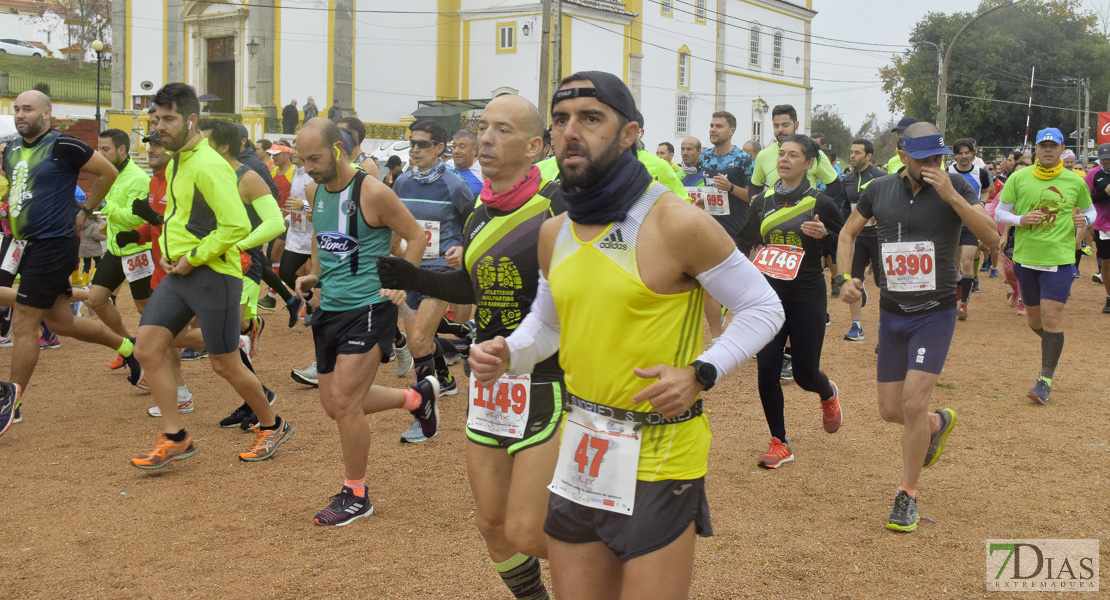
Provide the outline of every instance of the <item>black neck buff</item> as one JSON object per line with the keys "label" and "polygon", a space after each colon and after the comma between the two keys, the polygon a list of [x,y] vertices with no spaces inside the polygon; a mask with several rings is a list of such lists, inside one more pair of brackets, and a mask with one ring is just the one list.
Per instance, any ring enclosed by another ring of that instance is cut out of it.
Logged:
{"label": "black neck buff", "polygon": [[811,186],[808,181],[808,177],[803,177],[801,182],[798,186],[791,188],[785,188],[781,179],[775,183],[773,197],[776,205],[789,206],[799,202],[810,194]]}
{"label": "black neck buff", "polygon": [[637,159],[635,151],[630,148],[620,154],[603,178],[589,187],[579,190],[568,187],[565,180],[562,184],[563,196],[569,216],[573,222],[586,225],[614,223],[623,220],[634,203],[643,193],[652,181],[652,177],[642,163]]}

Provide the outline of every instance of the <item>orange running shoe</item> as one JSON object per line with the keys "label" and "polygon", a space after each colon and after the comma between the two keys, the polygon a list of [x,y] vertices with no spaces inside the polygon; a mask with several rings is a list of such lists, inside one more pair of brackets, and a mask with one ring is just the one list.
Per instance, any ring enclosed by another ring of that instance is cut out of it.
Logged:
{"label": "orange running shoe", "polygon": [[145,456],[131,458],[132,465],[142,470],[157,470],[173,462],[191,457],[196,453],[191,436],[187,434],[183,442],[175,442],[170,439],[162,432],[158,438],[158,442],[153,450]]}
{"label": "orange running shoe", "polygon": [[830,381],[830,384],[834,392],[833,396],[829,399],[820,402],[822,411],[822,420],[824,429],[828,433],[836,433],[839,429],[842,423],[842,411],[839,402],[839,395],[838,388],[834,382]]}
{"label": "orange running shoe", "polygon": [[759,466],[769,469],[775,469],[786,463],[794,462],[794,456],[788,444],[785,444],[776,437],[772,437],[771,443],[768,451],[764,455],[760,456],[758,462]]}
{"label": "orange running shoe", "polygon": [[249,462],[255,462],[265,460],[271,457],[279,445],[291,436],[294,429],[282,418],[280,427],[274,430],[262,429],[258,424],[250,425],[256,435],[254,441],[247,451],[239,454],[239,460]]}
{"label": "orange running shoe", "polygon": [[125,366],[125,358],[121,355],[117,355],[116,359],[110,364],[109,368],[112,370],[117,370]]}

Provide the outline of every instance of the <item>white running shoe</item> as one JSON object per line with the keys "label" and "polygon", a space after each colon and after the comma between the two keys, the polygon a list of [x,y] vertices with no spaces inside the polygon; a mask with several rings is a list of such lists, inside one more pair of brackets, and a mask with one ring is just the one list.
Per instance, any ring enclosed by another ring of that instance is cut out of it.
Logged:
{"label": "white running shoe", "polygon": [[397,377],[403,377],[409,373],[412,370],[414,362],[408,347],[406,343],[406,345],[395,350],[396,360],[397,361],[396,372]]}
{"label": "white running shoe", "polygon": [[[182,414],[194,413],[195,407],[193,397],[191,393],[187,393],[184,395],[178,394],[177,398],[178,412]],[[157,405],[148,409],[148,414],[153,417],[157,418],[162,416],[160,409]]]}

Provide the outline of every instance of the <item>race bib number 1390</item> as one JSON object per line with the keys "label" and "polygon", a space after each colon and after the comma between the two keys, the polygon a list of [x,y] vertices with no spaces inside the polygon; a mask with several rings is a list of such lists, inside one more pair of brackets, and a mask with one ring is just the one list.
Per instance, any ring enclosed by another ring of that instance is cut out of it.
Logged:
{"label": "race bib number 1390", "polygon": [[936,289],[935,257],[934,245],[932,241],[885,243],[881,247],[883,264],[889,291],[900,292],[929,291]]}

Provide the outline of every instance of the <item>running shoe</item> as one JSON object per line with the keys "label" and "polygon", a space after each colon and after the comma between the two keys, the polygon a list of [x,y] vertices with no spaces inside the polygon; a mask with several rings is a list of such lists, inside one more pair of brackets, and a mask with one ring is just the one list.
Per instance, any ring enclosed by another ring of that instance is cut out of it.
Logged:
{"label": "running shoe", "polygon": [[56,334],[52,334],[49,339],[40,337],[40,349],[55,349],[59,348],[61,344],[59,338]]}
{"label": "running shoe", "polygon": [[788,444],[785,444],[776,437],[772,437],[769,449],[765,454],[759,457],[758,462],[759,466],[768,469],[774,469],[779,467],[786,463],[794,462],[794,456]]}
{"label": "running shoe", "polygon": [[[240,429],[246,431],[252,426],[258,424],[259,420],[253,410],[248,408],[249,412],[239,424]],[[262,387],[266,398],[270,406],[273,406],[276,399],[276,393],[263,385]]]}
{"label": "running shoe", "polygon": [[1103,315],[1104,314],[1110,314],[1110,298],[1108,298],[1105,305],[1102,310]]}
{"label": "running shoe", "polygon": [[426,441],[428,439],[423,432],[423,427],[418,419],[414,419],[407,430],[402,433],[400,439],[400,443],[417,443]]}
{"label": "running shoe", "polygon": [[[192,393],[187,393],[183,396],[180,392],[177,397],[177,402],[178,412],[181,414],[186,414],[193,413],[195,409]],[[162,416],[161,410],[158,406],[154,406],[148,409],[148,414],[152,417],[158,418]]]}
{"label": "running shoe", "polygon": [[304,317],[302,320],[302,324],[306,327],[311,327],[313,322],[314,317],[319,314],[319,311],[307,311]]}
{"label": "running shoe", "polygon": [[395,348],[396,362],[396,373],[397,377],[404,377],[413,369],[414,362],[408,347],[407,345]]}
{"label": "running shoe", "polygon": [[1092,281],[1099,284],[1103,284],[1103,278],[1101,273],[1099,272],[1098,272],[1092,275]]}
{"label": "running shoe", "polygon": [[930,467],[938,461],[943,452],[947,438],[957,423],[957,414],[951,409],[941,409],[935,413],[939,415],[940,421],[940,429],[930,434],[930,443],[924,461],[924,468]]}
{"label": "running shoe", "polygon": [[332,497],[332,502],[315,516],[314,521],[316,525],[324,525],[343,526],[363,517],[373,515],[373,505],[366,497],[357,497],[351,488],[344,486],[340,492]]}
{"label": "running shoe", "polygon": [[21,415],[21,406],[16,406],[12,423],[17,424],[24,422]]}
{"label": "running shoe", "polygon": [[1006,296],[1008,304],[1010,308],[1016,308],[1018,304],[1019,298],[1012,290],[1006,292]]}
{"label": "running shoe", "polygon": [[989,259],[983,262],[982,263],[979,272],[987,272],[991,270],[991,264]]}
{"label": "running shoe", "polygon": [[1032,390],[1026,395],[1030,399],[1036,401],[1042,405],[1047,405],[1049,394],[1051,390],[1050,383],[1043,377],[1039,377]]}
{"label": "running shoe", "polygon": [[146,383],[144,370],[133,355],[124,358],[125,363],[129,370],[128,380],[130,384],[143,390],[150,390]]}
{"label": "running shoe", "polygon": [[239,454],[239,460],[246,462],[256,462],[269,459],[280,445],[290,437],[293,432],[291,425],[279,416],[280,424],[278,428],[273,430],[262,429],[256,424],[250,426],[255,431],[255,439],[250,448],[245,452]]}
{"label": "running shoe", "polygon": [[969,313],[968,308],[968,304],[964,302],[958,302],[957,316],[958,320],[963,321],[968,319]]}
{"label": "running shoe", "polygon": [[1074,279],[1079,279],[1082,277],[1081,274],[1077,268],[1074,275]]}
{"label": "running shoe", "polygon": [[229,415],[219,421],[220,427],[229,428],[239,427],[242,422],[249,416],[254,414],[248,405],[244,403]]}
{"label": "running shoe", "polygon": [[989,271],[989,278],[999,278],[1000,276],[999,272],[997,268],[992,267]]}
{"label": "running shoe", "polygon": [[249,345],[248,356],[253,359],[257,349],[258,341],[264,330],[265,326],[265,320],[261,317],[253,317],[253,325],[246,335],[250,340]]}
{"label": "running shoe", "polygon": [[449,396],[453,396],[458,394],[458,388],[457,383],[454,377],[449,374],[446,379],[439,379],[438,397]]}
{"label": "running shoe", "polygon": [[295,382],[314,387],[318,387],[318,379],[317,362],[313,361],[311,364],[301,369],[295,369],[291,371],[291,377]]}
{"label": "running shoe", "polygon": [[846,340],[859,342],[864,340],[865,336],[861,326],[859,324],[853,323],[848,333],[844,335],[844,339]]}
{"label": "running shoe", "polygon": [[71,304],[71,308],[74,316],[77,317],[81,316],[81,309],[84,303],[81,300]]}
{"label": "running shoe", "polygon": [[186,361],[192,361],[207,358],[209,354],[204,350],[185,349],[180,354],[181,360]]}
{"label": "running shoe", "polygon": [[9,429],[13,422],[15,417],[15,413],[20,404],[21,388],[18,384],[6,382],[0,382],[0,437]]}
{"label": "running shoe", "polygon": [[0,336],[0,348],[8,348],[13,347],[12,339],[8,336]]}
{"label": "running shoe", "polygon": [[257,301],[257,307],[269,310],[274,310],[276,307],[276,297],[270,296],[268,295]]}
{"label": "running shoe", "polygon": [[979,293],[980,291],[980,286],[979,279],[977,276],[973,279],[972,284],[972,292],[975,293]]}
{"label": "running shoe", "polygon": [[828,433],[836,433],[839,429],[842,423],[842,410],[839,401],[839,395],[838,388],[834,382],[830,381],[834,394],[831,398],[820,402],[822,411],[822,421],[824,430]]}
{"label": "running shoe", "polygon": [[1024,304],[1023,299],[1019,298],[1017,310],[1017,316],[1026,316],[1027,312],[1026,311],[1026,307]]}
{"label": "running shoe", "polygon": [[460,354],[456,353],[450,354],[445,354],[444,358],[446,366],[452,366],[459,363],[462,359]]}
{"label": "running shoe", "polygon": [[905,532],[907,533],[916,531],[919,518],[916,499],[912,497],[904,490],[899,490],[896,496],[893,509],[888,520],[887,528],[894,531]]}
{"label": "running shoe", "polygon": [[304,300],[298,296],[293,296],[286,304],[286,308],[289,313],[288,327],[290,328],[294,327],[300,318]]}
{"label": "running shoe", "polygon": [[793,381],[792,362],[790,354],[783,354],[783,362],[780,374],[780,379],[782,380]]}
{"label": "running shoe", "polygon": [[1086,256],[1090,256],[1092,253],[1092,248],[1084,243],[1081,248],[1081,252]]}
{"label": "running shoe", "polygon": [[117,370],[123,368],[126,364],[123,356],[117,354],[116,359],[110,364],[109,369],[112,370]]}
{"label": "running shoe", "polygon": [[132,458],[131,462],[133,466],[145,470],[155,470],[160,469],[173,462],[186,459],[194,455],[196,450],[191,437],[188,433],[182,442],[173,442],[162,432],[158,437],[158,441],[154,449],[144,456]]}
{"label": "running shoe", "polygon": [[[405,435],[402,435],[401,443],[411,443],[425,441],[435,436],[438,431],[439,410],[437,403],[437,398],[440,392],[438,379],[434,376],[428,376],[413,386],[413,390],[420,394],[422,401],[420,406],[411,412],[420,426],[421,437],[417,439],[410,436],[407,440]],[[410,434],[407,430],[404,434]]]}

